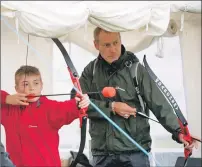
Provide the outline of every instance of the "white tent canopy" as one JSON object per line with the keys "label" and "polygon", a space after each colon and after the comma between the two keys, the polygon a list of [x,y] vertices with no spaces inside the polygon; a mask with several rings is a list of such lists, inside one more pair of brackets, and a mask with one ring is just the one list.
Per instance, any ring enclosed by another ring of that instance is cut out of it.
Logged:
{"label": "white tent canopy", "polygon": [[170,36],[177,35],[170,29],[168,29],[169,22],[171,16],[176,16],[184,12],[201,13],[201,5],[200,1],[159,1],[117,1],[88,1],[46,1],[3,1],[1,4],[1,14],[5,16],[16,18],[16,27],[20,28],[25,32],[37,36],[48,38],[58,38],[63,41],[70,41],[93,53],[96,52],[93,46],[93,31],[96,26],[98,26],[109,31],[115,31],[122,32],[122,40],[126,48],[134,52],[140,51],[148,47],[151,43],[154,36],[158,36],[165,35]]}
{"label": "white tent canopy", "polygon": [[97,26],[109,31],[121,32],[122,40],[127,49],[134,52],[138,52],[149,47],[155,38],[168,37],[179,35],[183,62],[184,83],[186,99],[189,127],[192,134],[196,136],[201,136],[201,108],[201,1],[126,1],[73,1],[1,1],[1,18],[3,22],[5,16],[16,20],[16,30],[20,29],[26,33],[36,36],[47,38],[48,41],[52,41],[48,38],[58,38],[63,41],[71,42],[93,53],[97,53],[93,45],[93,29]]}

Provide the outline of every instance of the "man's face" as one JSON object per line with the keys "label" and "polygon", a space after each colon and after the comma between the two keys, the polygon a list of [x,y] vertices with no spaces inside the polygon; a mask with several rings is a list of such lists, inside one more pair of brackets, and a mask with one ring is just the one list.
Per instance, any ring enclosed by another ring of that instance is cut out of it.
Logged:
{"label": "man's face", "polygon": [[121,43],[120,34],[115,32],[109,32],[101,31],[99,35],[98,36],[98,40],[96,41],[94,41],[95,48],[100,52],[100,54],[102,57],[106,61],[111,64],[113,62],[116,60],[118,60],[121,55]]}
{"label": "man's face", "polygon": [[[42,87],[43,89],[43,84],[41,80],[41,76],[39,75],[21,75],[16,78],[16,83],[17,81],[15,88],[18,93],[23,93],[28,95],[31,94],[37,95],[41,95]],[[40,98],[38,97],[34,97],[36,98],[28,99],[28,102],[34,102],[38,100]]]}

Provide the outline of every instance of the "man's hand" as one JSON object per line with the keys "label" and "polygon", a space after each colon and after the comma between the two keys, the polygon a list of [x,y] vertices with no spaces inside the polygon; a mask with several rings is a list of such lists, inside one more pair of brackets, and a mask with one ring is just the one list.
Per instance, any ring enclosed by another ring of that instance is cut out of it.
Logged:
{"label": "man's hand", "polygon": [[198,141],[193,139],[193,140],[192,144],[188,144],[190,143],[188,142],[183,138],[184,136],[184,134],[180,133],[179,136],[179,140],[185,145],[185,149],[187,149],[191,151],[192,151],[195,146],[196,150],[198,147]]}
{"label": "man's hand", "polygon": [[90,102],[89,98],[87,94],[84,94],[84,96],[83,94],[81,98],[77,97],[75,97],[77,103],[79,108],[83,109],[84,108],[88,107],[90,103]]}
{"label": "man's hand", "polygon": [[112,111],[117,113],[119,115],[127,119],[129,117],[132,115],[135,117],[136,117],[136,108],[133,108],[126,104],[127,103],[119,102],[112,102]]}
{"label": "man's hand", "polygon": [[17,105],[25,105],[26,106],[30,104],[25,101],[27,101],[26,94],[18,93],[17,94],[11,95],[7,95],[6,99],[5,103],[6,101],[6,104]]}

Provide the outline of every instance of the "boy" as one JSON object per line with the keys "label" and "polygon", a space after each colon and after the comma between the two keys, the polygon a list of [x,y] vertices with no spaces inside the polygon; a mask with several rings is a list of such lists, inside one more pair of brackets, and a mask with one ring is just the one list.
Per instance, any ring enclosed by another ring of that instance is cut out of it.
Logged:
{"label": "boy", "polygon": [[10,154],[10,158],[17,167],[28,166],[40,167],[45,166],[60,167],[61,165],[58,148],[59,144],[59,136],[58,131],[63,125],[67,125],[79,117],[79,111],[77,107],[77,103],[79,108],[86,108],[89,104],[89,99],[87,95],[83,95],[81,99],[77,97],[74,99],[62,102],[59,102],[54,100],[50,100],[43,96],[30,99],[29,100],[26,96],[30,94],[41,95],[43,84],[41,76],[39,71],[36,67],[30,66],[22,66],[15,72],[15,87],[17,94],[10,95],[6,92],[1,90],[1,124],[4,126],[6,134],[6,142],[7,150]]}

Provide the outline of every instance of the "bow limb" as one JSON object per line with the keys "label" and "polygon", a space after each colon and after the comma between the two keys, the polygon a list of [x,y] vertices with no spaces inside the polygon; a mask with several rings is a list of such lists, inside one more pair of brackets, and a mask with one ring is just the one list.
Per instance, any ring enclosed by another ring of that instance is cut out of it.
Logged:
{"label": "bow limb", "polygon": [[[163,93],[166,98],[170,103],[172,107],[178,118],[178,120],[181,130],[180,134],[181,132],[183,135],[183,139],[187,141],[190,145],[191,144],[193,143],[193,139],[189,133],[188,124],[178,105],[176,101],[173,96],[171,101],[170,97],[172,96],[171,94],[166,87],[154,73],[149,66],[146,60],[146,56],[144,55],[143,61],[145,66],[145,68],[154,82],[155,82],[160,91]],[[187,161],[190,156],[192,155],[192,151],[188,149],[184,148],[184,153],[185,159],[184,166],[186,166]],[[165,92],[166,89],[166,94]]]}
{"label": "bow limb", "polygon": [[[55,38],[51,39],[53,40],[60,50],[63,55],[64,58],[67,65],[67,68],[69,72],[71,79],[75,87],[81,92],[81,85],[80,87],[79,77],[77,72],[66,50],[63,45],[58,39]],[[75,167],[78,162],[78,159],[81,154],[82,154],[85,146],[86,136],[86,130],[87,120],[87,116],[86,112],[88,108],[84,108],[86,109],[80,109],[79,118],[80,121],[81,135],[80,145],[78,153],[75,159],[71,165],[71,167]],[[80,96],[79,93],[78,95]]]}

